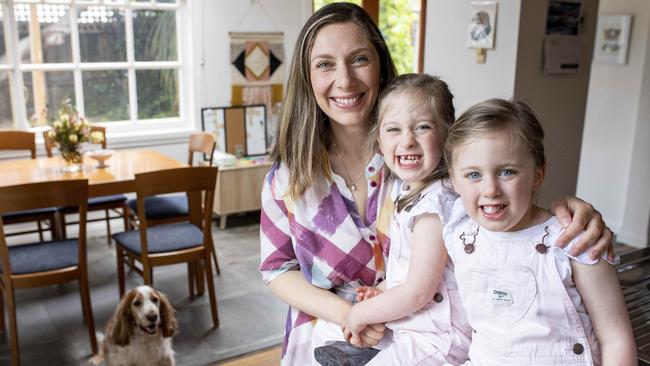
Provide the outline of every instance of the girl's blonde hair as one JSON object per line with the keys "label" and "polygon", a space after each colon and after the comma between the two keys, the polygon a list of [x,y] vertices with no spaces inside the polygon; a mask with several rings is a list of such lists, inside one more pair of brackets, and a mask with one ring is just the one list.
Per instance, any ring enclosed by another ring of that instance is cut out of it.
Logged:
{"label": "girl's blonde hair", "polygon": [[[327,25],[351,22],[357,25],[365,34],[370,42],[375,48],[379,58],[380,74],[380,91],[396,76],[396,70],[385,41],[375,23],[361,7],[350,3],[334,3],[325,6],[313,14],[304,25],[298,38],[291,63],[286,95],[280,115],[280,121],[276,141],[271,152],[271,158],[277,163],[284,162],[289,170],[289,191],[293,197],[301,196],[316,180],[323,176],[327,179],[331,179],[327,147],[332,144],[331,128],[327,115],[319,108],[312,90],[310,75],[310,58],[313,45],[318,32]],[[374,111],[370,116],[374,116]]]}
{"label": "girl's blonde hair", "polygon": [[496,98],[484,101],[471,107],[460,116],[450,129],[445,145],[445,158],[447,165],[451,167],[454,150],[458,147],[492,132],[505,130],[510,132],[513,144],[520,144],[526,148],[533,158],[535,165],[544,168],[546,163],[543,143],[544,131],[539,121],[528,104],[519,100],[510,101]]}
{"label": "girl's blonde hair", "polygon": [[[400,75],[392,80],[381,94],[378,109],[378,118],[371,132],[378,142],[381,122],[389,108],[406,108],[410,106],[395,106],[393,100],[398,96],[407,94],[413,103],[422,104],[432,112],[435,124],[441,137],[440,144],[445,141],[449,127],[453,123],[455,116],[455,110],[453,104],[453,96],[447,84],[440,78],[425,74],[417,74],[413,73]],[[424,188],[432,182],[447,177],[448,173],[445,161],[442,157],[435,169],[422,180],[422,184],[397,201],[396,207],[399,212],[417,199]]]}

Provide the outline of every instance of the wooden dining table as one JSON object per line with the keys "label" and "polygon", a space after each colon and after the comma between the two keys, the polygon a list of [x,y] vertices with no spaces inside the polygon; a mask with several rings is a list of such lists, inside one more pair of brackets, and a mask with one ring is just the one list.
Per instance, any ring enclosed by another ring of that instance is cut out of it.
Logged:
{"label": "wooden dining table", "polygon": [[116,194],[135,192],[135,174],[188,166],[183,163],[152,150],[116,150],[114,154],[105,162],[106,166],[98,169],[98,162],[89,157],[85,157],[82,171],[74,173],[61,173],[60,168],[62,163],[59,157],[0,161],[0,186],[6,186],[66,179],[89,179],[89,196],[93,197]]}
{"label": "wooden dining table", "polygon": [[[59,157],[10,160],[0,161],[0,186],[6,186],[67,179],[88,179],[90,197],[118,194],[131,193],[135,192],[135,174],[184,167],[189,165],[152,150],[127,150],[116,150],[113,156],[105,161],[105,167],[99,168],[99,163],[87,156],[85,157],[82,170],[75,173],[63,173],[60,169],[62,163]],[[200,210],[201,204],[201,195],[189,194],[190,222],[194,223],[201,227],[202,223]],[[197,292],[200,296],[204,291],[204,285],[200,268],[195,273]],[[209,245],[214,245],[211,236]]]}

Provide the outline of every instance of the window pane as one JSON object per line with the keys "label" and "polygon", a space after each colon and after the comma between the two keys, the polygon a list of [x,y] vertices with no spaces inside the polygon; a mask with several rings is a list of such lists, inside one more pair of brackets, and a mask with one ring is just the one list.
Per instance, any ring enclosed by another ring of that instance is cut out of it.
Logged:
{"label": "window pane", "polygon": [[18,46],[22,63],[49,63],[72,62],[70,34],[69,6],[57,4],[16,4],[14,7],[16,20],[18,27],[19,42]]}
{"label": "window pane", "polygon": [[175,4],[176,2],[176,0],[157,0],[157,3],[171,3]]}
{"label": "window pane", "polygon": [[128,91],[128,79],[126,70],[101,70],[99,71],[84,71],[82,75],[84,95],[84,100],[85,114],[88,119],[93,122],[129,120]]}
{"label": "window pane", "polygon": [[78,23],[81,58],[81,62],[99,62],[126,61],[126,48],[124,10],[120,9],[101,6],[93,6],[79,9],[77,21]]}
{"label": "window pane", "polygon": [[138,119],[144,119],[174,117],[179,116],[178,95],[177,70],[137,70],[136,72],[138,111]]}
{"label": "window pane", "polygon": [[4,5],[0,3],[0,63],[5,64],[9,64],[10,62],[6,54],[6,50],[4,24],[4,17],[3,13],[4,9],[3,10]]}
{"label": "window pane", "polygon": [[42,112],[45,108],[47,111],[47,120],[52,119],[55,115],[64,99],[68,98],[75,102],[73,71],[53,71],[49,72],[41,71],[23,72],[23,78],[27,115],[32,117],[29,121],[31,125],[44,125],[46,120]]}
{"label": "window pane", "polygon": [[176,38],[176,11],[141,10],[133,10],[133,17],[134,47],[136,61],[173,61],[177,60]]}
{"label": "window pane", "polygon": [[399,74],[413,72],[417,72],[417,51],[419,48],[418,34],[419,36],[420,0],[395,0],[393,1],[380,1],[379,20],[379,26],[385,38]]}
{"label": "window pane", "polygon": [[9,81],[10,73],[7,71],[0,71],[0,128],[13,128],[13,117],[11,103],[11,98],[10,79]]}

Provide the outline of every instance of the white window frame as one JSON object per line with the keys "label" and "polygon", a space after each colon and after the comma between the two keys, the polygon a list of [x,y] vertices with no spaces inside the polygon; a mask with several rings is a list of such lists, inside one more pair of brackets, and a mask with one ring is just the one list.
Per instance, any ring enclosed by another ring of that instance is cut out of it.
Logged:
{"label": "white window frame", "polygon": [[[23,89],[23,72],[36,71],[72,71],[74,79],[75,102],[81,114],[85,116],[82,71],[93,70],[126,70],[129,90],[129,119],[124,121],[89,122],[107,127],[112,142],[116,142],[113,137],[126,141],[138,141],[176,136],[187,136],[187,132],[195,128],[192,98],[191,69],[189,65],[192,49],[190,40],[188,0],[177,0],[176,4],[157,3],[153,0],[146,2],[135,2],[123,0],[0,0],[3,10],[3,21],[5,30],[7,53],[12,64],[6,65],[0,64],[0,71],[10,71],[10,85],[14,85],[14,90],[10,91],[15,128],[23,130],[42,131],[42,126],[33,127],[29,125],[23,93],[15,92]],[[17,27],[14,12],[15,3],[46,4],[68,4],[71,29],[72,62],[66,63],[32,64],[21,64],[20,57],[16,52],[18,41]],[[126,62],[81,62],[77,17],[78,7],[101,6],[125,10]],[[164,10],[176,10],[177,61],[135,61],[133,43],[133,11],[141,9]],[[179,117],[152,119],[137,119],[137,97],[136,70],[154,70],[157,69],[176,69],[178,78]]]}

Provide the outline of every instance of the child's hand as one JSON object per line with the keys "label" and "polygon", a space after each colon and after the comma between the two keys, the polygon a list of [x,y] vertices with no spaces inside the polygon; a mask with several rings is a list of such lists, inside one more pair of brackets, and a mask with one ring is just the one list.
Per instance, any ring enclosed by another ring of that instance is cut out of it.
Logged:
{"label": "child's hand", "polygon": [[360,347],[364,346],[360,335],[361,331],[366,327],[366,324],[359,323],[355,314],[355,307],[353,306],[347,313],[341,326],[345,339],[350,343],[356,346]]}
{"label": "child's hand", "polygon": [[375,287],[365,286],[361,286],[356,288],[357,295],[356,296],[356,302],[360,302],[369,299],[378,295],[382,293],[382,292],[379,288]]}

